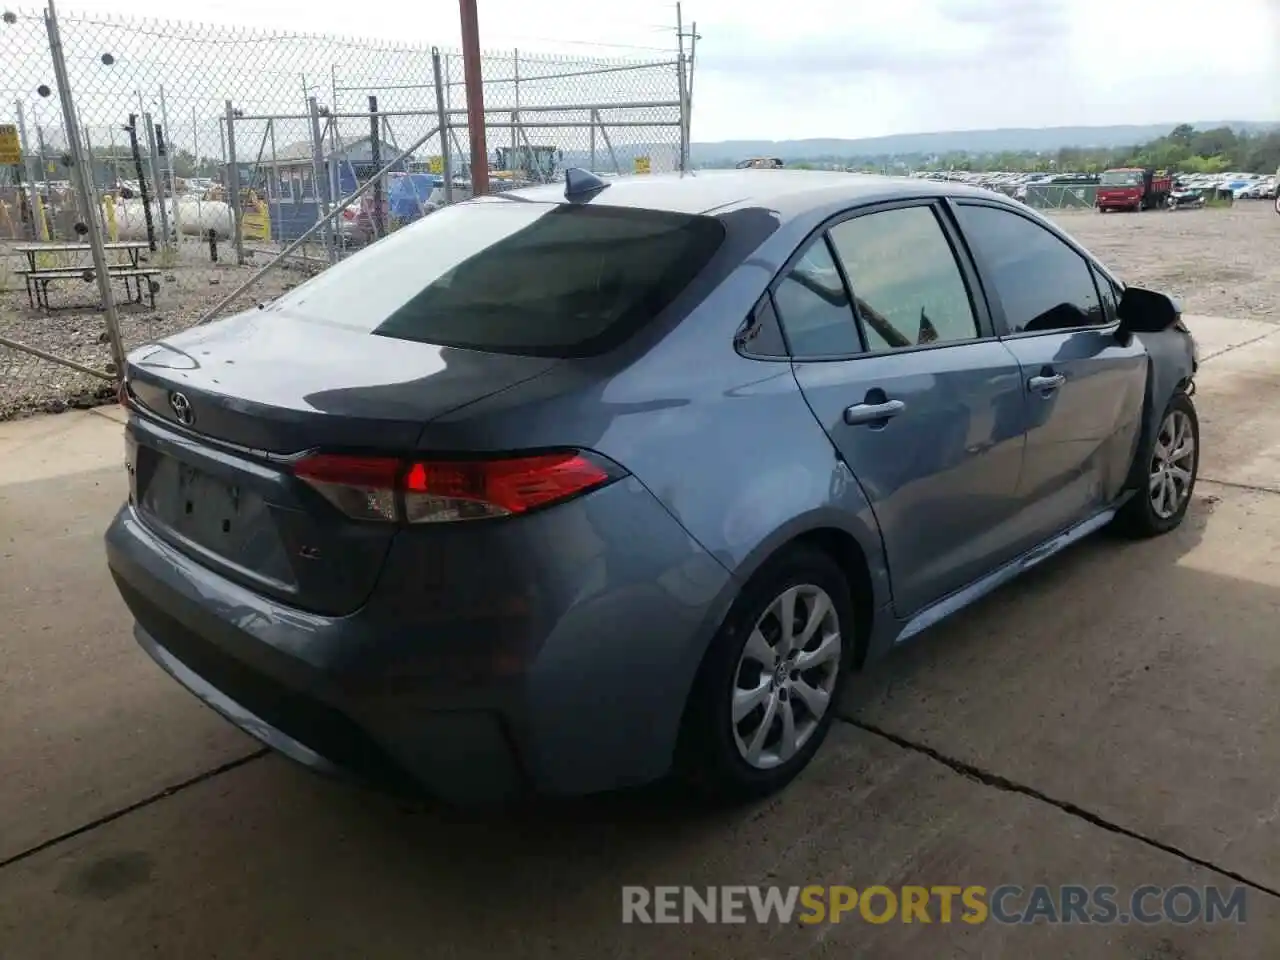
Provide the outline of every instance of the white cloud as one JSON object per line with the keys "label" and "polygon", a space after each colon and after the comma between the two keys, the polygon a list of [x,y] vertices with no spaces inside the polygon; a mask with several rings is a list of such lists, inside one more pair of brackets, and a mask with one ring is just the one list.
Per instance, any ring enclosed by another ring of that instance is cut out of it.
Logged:
{"label": "white cloud", "polygon": [[[1238,0],[1228,6],[1149,0],[907,0],[873,4],[836,0],[757,0],[689,0],[683,11],[700,33],[694,90],[694,139],[852,137],[931,130],[1231,119],[1280,119],[1280,0]],[[480,0],[482,44],[489,49],[520,47],[529,51],[655,57],[674,49],[675,4],[645,0],[619,6],[592,0],[560,0],[551,6],[515,0]],[[358,8],[336,0],[224,0],[217,8],[196,6],[175,10],[170,0],[80,0],[75,12],[124,14],[382,37],[453,46],[458,43],[457,6],[451,1]]]}

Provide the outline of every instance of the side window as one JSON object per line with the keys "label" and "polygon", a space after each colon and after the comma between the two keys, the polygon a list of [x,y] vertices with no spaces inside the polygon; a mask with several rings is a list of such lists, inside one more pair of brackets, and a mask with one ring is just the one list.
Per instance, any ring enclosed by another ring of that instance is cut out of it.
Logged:
{"label": "side window", "polygon": [[867,214],[839,223],[830,230],[830,237],[847,275],[869,350],[879,351],[938,342],[972,340],[979,335],[969,294],[950,244],[930,206],[914,206]]}
{"label": "side window", "polygon": [[862,349],[846,288],[825,240],[819,238],[792,267],[775,289],[774,302],[793,357],[797,358],[847,355],[860,353]]}
{"label": "side window", "polygon": [[740,328],[735,337],[735,347],[745,356],[760,359],[786,359],[788,354],[774,307],[771,299],[767,293],[757,304]]}
{"label": "side window", "polygon": [[1107,323],[1116,321],[1118,313],[1118,293],[1108,278],[1095,269],[1093,274],[1096,287],[1100,293],[1104,315]]}
{"label": "side window", "polygon": [[986,279],[993,287],[1004,309],[1011,333],[1039,332],[1086,327],[1105,324],[1107,319],[1094,282],[1092,269],[1084,258],[1053,234],[1031,220],[1011,212],[989,207],[961,204],[958,209],[959,221],[971,246],[980,256],[989,275]]}

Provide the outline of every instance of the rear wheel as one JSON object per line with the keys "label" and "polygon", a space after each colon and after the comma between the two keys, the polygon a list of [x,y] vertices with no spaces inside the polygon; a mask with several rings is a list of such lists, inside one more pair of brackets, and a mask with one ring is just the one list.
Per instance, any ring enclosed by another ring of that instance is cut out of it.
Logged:
{"label": "rear wheel", "polygon": [[1138,474],[1145,479],[1140,487],[1117,515],[1116,524],[1118,530],[1130,536],[1141,538],[1161,535],[1177,527],[1185,516],[1198,474],[1199,437],[1197,412],[1191,399],[1185,392],[1178,392],[1171,400],[1154,435],[1139,454],[1145,467]]}
{"label": "rear wheel", "polygon": [[854,643],[854,612],[847,580],[837,564],[824,552],[801,546],[772,561],[745,586],[702,662],[683,720],[678,765],[682,779],[707,799],[732,802],[758,798],[782,788],[807,765],[825,738],[835,715],[837,693],[850,661]]}

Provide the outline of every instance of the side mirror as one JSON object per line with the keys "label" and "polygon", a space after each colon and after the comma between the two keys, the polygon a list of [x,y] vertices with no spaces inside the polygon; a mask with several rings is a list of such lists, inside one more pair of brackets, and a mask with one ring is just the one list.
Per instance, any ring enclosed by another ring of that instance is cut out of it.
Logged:
{"label": "side mirror", "polygon": [[1118,305],[1119,334],[1125,337],[1133,333],[1156,332],[1171,328],[1181,319],[1181,308],[1177,301],[1165,294],[1137,287],[1125,287]]}

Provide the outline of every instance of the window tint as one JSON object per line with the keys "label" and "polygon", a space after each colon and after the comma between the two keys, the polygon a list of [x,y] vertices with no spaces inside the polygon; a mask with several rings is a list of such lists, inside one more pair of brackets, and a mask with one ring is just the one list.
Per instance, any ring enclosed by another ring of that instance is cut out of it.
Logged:
{"label": "window tint", "polygon": [[387,337],[494,352],[565,357],[587,355],[609,347],[664,310],[705,267],[724,240],[724,228],[714,218],[628,208],[559,205],[491,199],[444,208],[395,233],[360,254],[340,262],[276,301],[270,308],[311,320],[356,328]]}
{"label": "window tint", "polygon": [[788,356],[777,315],[770,297],[766,294],[759,302],[745,321],[735,337],[735,345],[740,352],[749,357],[765,359],[780,359]]}
{"label": "window tint", "polygon": [[793,357],[813,357],[861,353],[861,346],[845,286],[825,241],[820,239],[811,246],[777,286],[774,296],[777,313],[783,325]]}
{"label": "window tint", "polygon": [[989,207],[960,205],[959,219],[968,241],[982,259],[991,284],[1004,309],[1011,333],[1036,332],[1100,325],[1107,322],[1093,279],[1092,271],[1085,259],[1047,230],[1030,220],[1014,213]]}
{"label": "window tint", "polygon": [[979,334],[967,289],[950,245],[931,207],[917,206],[864,215],[839,223],[829,233],[848,277],[867,343],[870,350],[882,350],[930,343],[973,339]]}

